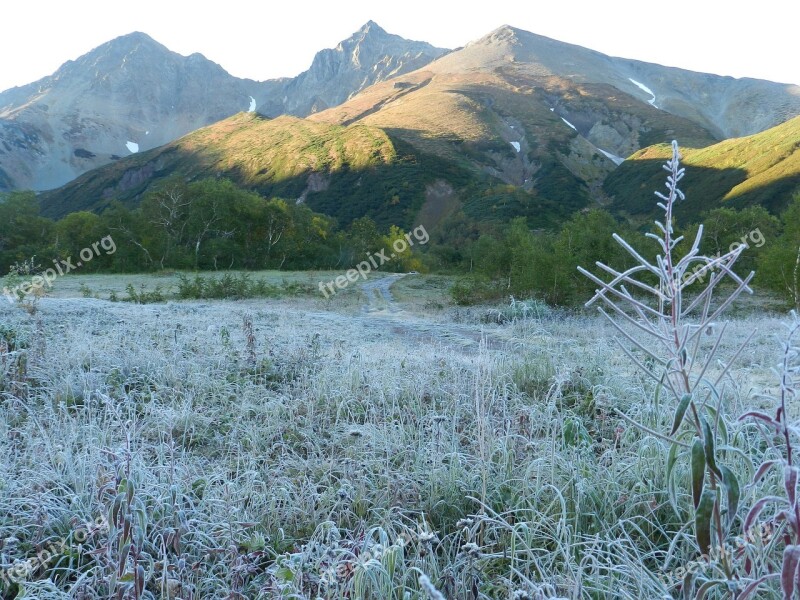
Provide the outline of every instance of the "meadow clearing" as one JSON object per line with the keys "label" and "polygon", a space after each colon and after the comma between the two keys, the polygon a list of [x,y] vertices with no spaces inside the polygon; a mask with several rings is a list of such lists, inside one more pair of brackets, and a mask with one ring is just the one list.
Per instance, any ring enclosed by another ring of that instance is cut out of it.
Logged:
{"label": "meadow clearing", "polygon": [[[30,313],[0,301],[0,587],[5,598],[426,598],[470,599],[487,598],[668,598],[680,588],[674,571],[697,558],[688,544],[677,544],[687,529],[670,504],[665,477],[668,444],[631,424],[632,418],[657,431],[670,428],[674,408],[660,405],[655,388],[617,347],[612,327],[593,311],[565,312],[534,303],[465,308],[450,304],[447,276],[374,274],[367,283],[353,284],[328,301],[315,291],[289,297],[230,300],[167,300],[146,305],[106,300],[112,290],[123,296],[127,284],[175,287],[175,276],[69,275]],[[764,403],[754,396],[775,391],[780,348],[775,338],[787,317],[747,303],[732,314],[720,357],[730,356],[752,329],[757,332],[719,388],[731,415]],[[329,273],[255,274],[301,282],[312,288]],[[682,482],[676,498],[681,507],[692,501]],[[764,489],[742,489],[743,507]],[[741,445],[748,449],[752,438],[741,424]],[[688,466],[678,465],[678,481],[688,478]],[[753,473],[741,457],[742,479]]]}

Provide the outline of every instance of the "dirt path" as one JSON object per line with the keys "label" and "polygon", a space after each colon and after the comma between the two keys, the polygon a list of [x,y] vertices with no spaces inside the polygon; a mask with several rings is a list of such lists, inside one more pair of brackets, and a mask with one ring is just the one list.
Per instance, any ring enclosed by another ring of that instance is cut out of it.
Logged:
{"label": "dirt path", "polygon": [[364,282],[361,287],[367,302],[362,308],[365,318],[377,325],[388,327],[393,333],[433,342],[442,342],[475,352],[483,343],[487,349],[500,349],[512,340],[502,338],[495,333],[486,331],[479,327],[471,327],[439,322],[405,311],[392,295],[391,287],[407,274],[391,274],[384,277]]}
{"label": "dirt path", "polygon": [[366,282],[361,285],[361,290],[365,295],[368,303],[363,307],[363,311],[370,314],[383,313],[397,314],[403,312],[392,295],[390,289],[393,284],[406,276],[406,274],[391,274],[379,279],[374,279]]}

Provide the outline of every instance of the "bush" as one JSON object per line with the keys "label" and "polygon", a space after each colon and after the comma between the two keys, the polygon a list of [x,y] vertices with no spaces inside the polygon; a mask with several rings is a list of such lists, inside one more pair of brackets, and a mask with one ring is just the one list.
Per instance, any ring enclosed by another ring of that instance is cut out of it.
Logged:
{"label": "bush", "polygon": [[165,301],[165,297],[160,286],[157,285],[151,292],[147,290],[144,284],[142,283],[138,292],[130,282],[126,287],[127,297],[123,299],[128,302],[139,304],[159,303]]}
{"label": "bush", "polygon": [[263,279],[253,280],[249,274],[243,273],[237,275],[226,273],[219,277],[206,277],[196,274],[193,279],[183,274],[179,276],[178,297],[182,299],[238,299],[266,297],[298,296],[312,293],[313,289],[306,285],[295,282],[288,282],[284,280],[280,285],[274,285]]}
{"label": "bush", "polygon": [[485,323],[503,324],[523,320],[540,320],[550,318],[554,316],[554,310],[545,303],[537,299],[517,300],[511,295],[509,304],[497,309],[490,309],[481,320]]}
{"label": "bush", "polygon": [[0,351],[5,352],[13,352],[28,348],[29,342],[27,336],[15,328],[4,324],[0,324]]}
{"label": "bush", "polygon": [[476,276],[468,276],[459,280],[451,287],[450,292],[451,296],[456,304],[463,306],[474,305],[501,298],[505,290],[490,280]]}

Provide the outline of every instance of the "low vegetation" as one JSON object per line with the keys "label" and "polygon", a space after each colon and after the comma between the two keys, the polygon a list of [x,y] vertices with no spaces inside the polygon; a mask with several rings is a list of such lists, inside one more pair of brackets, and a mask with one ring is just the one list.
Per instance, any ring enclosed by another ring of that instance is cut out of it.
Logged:
{"label": "low vegetation", "polygon": [[192,278],[186,275],[181,275],[178,290],[178,296],[182,299],[238,299],[262,297],[275,297],[317,293],[317,289],[295,282],[284,281],[279,285],[272,284],[262,279],[253,280],[248,274],[243,273],[236,276],[227,274],[217,277],[204,277],[200,275],[196,275]]}

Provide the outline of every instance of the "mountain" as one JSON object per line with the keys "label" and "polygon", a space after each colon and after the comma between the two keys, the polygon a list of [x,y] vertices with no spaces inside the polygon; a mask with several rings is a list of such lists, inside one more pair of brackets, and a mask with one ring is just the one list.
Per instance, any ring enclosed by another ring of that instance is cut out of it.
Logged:
{"label": "mountain", "polygon": [[[723,138],[760,132],[800,113],[800,87],[752,79],[734,79],[608,56],[505,25],[457,51],[448,54],[417,71],[373,86],[338,107],[308,117],[313,120],[342,124],[359,123],[377,127],[423,151],[453,161],[505,183],[532,196],[575,205],[610,202],[609,187],[602,185],[613,172],[615,178],[623,159],[648,146],[678,139],[684,148],[704,148]],[[508,213],[498,207],[494,193],[489,201],[460,194],[465,212],[480,219]],[[534,224],[535,216],[517,207]]]}
{"label": "mountain", "polygon": [[661,110],[689,119],[707,129],[719,139],[748,135],[776,125],[800,113],[800,86],[784,84],[748,78],[738,79],[696,72],[628,59],[611,57],[595,51],[528,32],[505,25],[457,52],[443,58],[429,68],[437,73],[465,73],[495,69],[524,79],[552,76],[564,78],[576,83],[608,84]]}
{"label": "mountain", "polygon": [[677,136],[699,147],[713,143],[717,138],[707,129],[689,119],[661,110],[629,93],[607,83],[609,67],[599,68],[590,81],[588,68],[581,70],[570,69],[570,76],[557,73],[551,55],[559,55],[568,66],[588,62],[582,58],[601,56],[597,53],[508,27],[504,27],[407,75],[375,85],[340,106],[311,116],[312,120],[341,124],[361,123],[379,127],[427,153],[450,159],[512,186],[555,199],[574,197],[586,204],[591,196],[602,200],[602,181],[624,158],[641,148]]}
{"label": "mountain", "polygon": [[108,42],[76,60],[67,62],[52,75],[29,85],[0,93],[0,177],[8,187],[46,189],[62,185],[85,171],[129,155],[133,152],[159,146],[187,132],[248,108],[250,95],[254,93],[255,83],[236,79],[228,74],[218,65],[197,54],[186,57],[173,53],[143,33],[133,33]]}
{"label": "mountain", "polygon": [[[62,189],[43,196],[44,211],[55,216],[82,208],[99,208],[115,198],[134,205],[149,187],[168,177],[225,176],[265,194],[296,198],[345,222],[366,214],[375,217],[396,213],[386,205],[403,207],[404,222],[417,218],[432,223],[459,208],[474,219],[502,221],[522,215],[535,227],[547,227],[574,211],[595,203],[608,204],[623,196],[605,183],[641,149],[678,139],[683,147],[705,148],[736,131],[759,131],[800,113],[798,87],[757,80],[736,80],[607,56],[593,51],[505,26],[418,69],[369,86],[340,105],[312,114],[305,119],[280,120],[280,125],[266,125],[262,119],[235,117],[170,145],[88,174]],[[364,127],[389,141],[396,159],[378,164],[331,164],[324,153],[344,143],[350,132]],[[364,182],[376,193],[370,206],[361,195],[355,203],[348,194],[358,195]],[[232,146],[227,141],[232,130],[249,144]],[[378,186],[379,177],[387,178],[387,185]],[[758,110],[749,113],[747,107],[757,104]],[[288,180],[276,174],[292,172]],[[299,147],[285,140],[302,140]],[[409,179],[394,175],[404,171]]]}
{"label": "mountain", "polygon": [[259,82],[232,77],[221,67],[198,54],[185,57],[171,51],[143,33],[134,33],[109,41],[76,60],[65,63],[57,72],[36,82],[0,93],[0,191],[21,188],[44,190],[62,186],[84,172],[135,153],[166,144],[191,131],[246,110],[257,110],[272,117],[285,113],[302,115],[339,103],[370,84],[419,67],[447,51],[424,43],[409,41],[386,32],[371,21],[334,49],[318,52],[310,69],[297,77]]}
{"label": "mountain", "polygon": [[259,111],[270,116],[285,114],[305,116],[342,103],[357,93],[373,84],[422,67],[448,51],[423,42],[411,41],[385,31],[373,21],[369,21],[351,37],[331,49],[325,49],[317,53],[310,68],[293,79],[283,81],[278,90],[272,91],[264,99],[265,110]]}
{"label": "mountain", "polygon": [[[688,199],[676,206],[676,217],[682,221],[696,220],[702,212],[717,206],[740,208],[753,205],[761,205],[774,213],[780,212],[789,202],[793,192],[800,189],[800,117],[796,117],[778,126],[750,136],[726,140],[702,149],[685,148],[681,150],[686,174],[681,186]],[[663,188],[664,174],[662,166],[671,153],[671,148],[664,144],[643,149],[630,157],[605,182],[606,192],[614,199],[612,207],[636,220],[649,220],[657,209],[652,191]]]}

